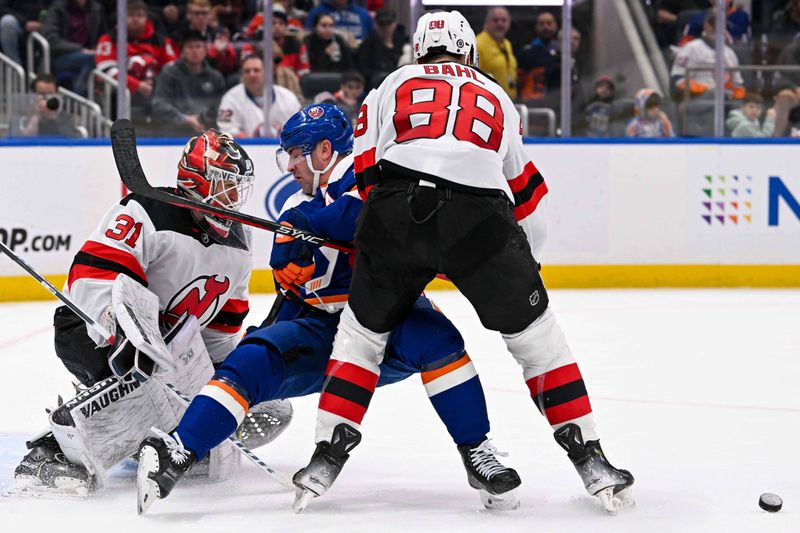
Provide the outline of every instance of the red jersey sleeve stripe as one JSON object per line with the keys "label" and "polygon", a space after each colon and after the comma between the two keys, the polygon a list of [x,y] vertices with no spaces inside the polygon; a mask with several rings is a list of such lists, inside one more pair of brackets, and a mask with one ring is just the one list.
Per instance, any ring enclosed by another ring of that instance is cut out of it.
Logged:
{"label": "red jersey sleeve stripe", "polygon": [[543,181],[534,191],[530,199],[524,203],[514,208],[514,213],[516,220],[520,221],[529,215],[534,212],[539,203],[548,191],[546,184]]}
{"label": "red jersey sleeve stripe", "polygon": [[70,270],[67,283],[70,290],[74,282],[80,279],[86,279],[107,280],[111,281],[115,280],[119,273],[112,271],[94,267],[79,264],[73,266]]}
{"label": "red jersey sleeve stripe", "polygon": [[526,187],[530,178],[537,174],[539,171],[530,160],[524,167],[521,173],[516,177],[508,181],[508,183],[513,193],[517,193]]}
{"label": "red jersey sleeve stripe", "polygon": [[375,166],[376,162],[376,148],[371,148],[365,152],[354,157],[354,171],[357,173],[362,172],[366,169],[370,167]]}
{"label": "red jersey sleeve stripe", "polygon": [[94,241],[86,241],[80,251],[95,257],[116,263],[124,267],[135,274],[142,279],[147,279],[144,271],[139,262],[134,255],[127,251]]}

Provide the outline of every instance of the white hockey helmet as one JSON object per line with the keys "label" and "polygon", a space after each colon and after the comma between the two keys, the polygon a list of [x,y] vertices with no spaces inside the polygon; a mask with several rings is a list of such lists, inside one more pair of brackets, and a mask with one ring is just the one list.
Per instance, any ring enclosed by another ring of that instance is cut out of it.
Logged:
{"label": "white hockey helmet", "polygon": [[424,13],[419,20],[413,37],[414,55],[415,62],[432,52],[445,52],[457,55],[467,55],[467,62],[473,66],[478,66],[478,57],[475,34],[467,21],[460,12],[455,10],[450,12],[444,11]]}

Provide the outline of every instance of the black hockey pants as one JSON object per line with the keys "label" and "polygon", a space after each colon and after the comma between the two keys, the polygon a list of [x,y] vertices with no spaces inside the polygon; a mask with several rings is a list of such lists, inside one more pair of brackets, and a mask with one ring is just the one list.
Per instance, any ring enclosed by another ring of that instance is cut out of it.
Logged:
{"label": "black hockey pants", "polygon": [[384,175],[381,183],[372,190],[359,217],[355,239],[357,250],[350,292],[349,304],[360,323],[375,332],[386,332],[392,329],[410,309],[427,284],[439,273],[445,274],[474,306],[482,323],[486,328],[508,334],[522,331],[544,312],[548,305],[548,297],[523,229],[518,225],[507,197],[500,192],[488,191],[484,194],[421,186],[404,178],[389,179]]}

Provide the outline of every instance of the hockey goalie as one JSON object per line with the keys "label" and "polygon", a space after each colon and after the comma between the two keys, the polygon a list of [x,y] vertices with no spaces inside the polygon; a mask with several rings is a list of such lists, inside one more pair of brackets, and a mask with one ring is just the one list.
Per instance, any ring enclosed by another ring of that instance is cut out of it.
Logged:
{"label": "hockey goalie", "polygon": [[[249,229],[232,222],[131,194],[111,208],[74,258],[64,291],[83,311],[115,335],[113,345],[101,338],[67,307],[56,308],[54,319],[56,355],[80,383],[77,396],[48,412],[48,427],[27,443],[29,451],[15,470],[15,481],[8,494],[30,496],[85,497],[101,488],[108,469],[133,454],[152,426],[169,428],[177,425],[186,406],[166,386],[167,382],[189,398],[199,391],[213,373],[213,365],[221,362],[240,340],[243,321],[249,311],[247,290],[252,264]],[[252,159],[230,136],[209,130],[187,142],[178,165],[178,193],[220,207],[239,210],[249,196],[254,178]],[[291,405],[286,401],[266,402],[249,412],[238,433],[252,449],[273,439],[288,425],[292,415]],[[234,471],[240,457],[233,447],[224,443],[211,452],[205,472],[211,479],[222,479]]]}

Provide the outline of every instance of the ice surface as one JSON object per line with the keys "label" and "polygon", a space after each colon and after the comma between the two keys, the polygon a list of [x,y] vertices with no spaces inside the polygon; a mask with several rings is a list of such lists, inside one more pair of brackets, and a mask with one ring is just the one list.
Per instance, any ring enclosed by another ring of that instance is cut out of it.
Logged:
{"label": "ice surface", "polygon": [[[332,490],[297,517],[291,510],[292,495],[247,462],[235,479],[213,485],[196,482],[181,484],[166,501],[155,503],[146,516],[136,517],[134,471],[130,463],[114,469],[106,492],[83,502],[0,498],[1,531],[195,531],[512,531],[579,532],[610,531],[800,531],[800,454],[796,453],[800,434],[800,291],[754,290],[710,290],[562,291],[552,291],[551,302],[583,371],[598,421],[602,444],[612,463],[634,473],[637,507],[614,517],[607,516],[584,492],[579,479],[530,400],[518,369],[497,334],[484,331],[465,299],[455,292],[432,293],[436,301],[461,330],[486,390],[495,445],[511,454],[505,461],[521,473],[521,509],[496,515],[482,510],[477,492],[469,488],[457,451],[429,405],[421,382],[415,377],[377,392],[363,426],[364,439]],[[55,404],[57,393],[70,397],[69,375],[52,352],[52,303],[0,304],[0,363],[5,382],[0,391],[0,491],[10,486],[14,466],[25,452],[24,440],[45,425],[44,407]],[[272,465],[290,474],[306,463],[312,451],[317,396],[295,400],[295,421],[279,439],[257,452]],[[782,511],[771,515],[759,509],[757,500],[762,492],[778,493],[786,502]],[[250,322],[260,321],[267,312],[271,297],[254,296]]]}

